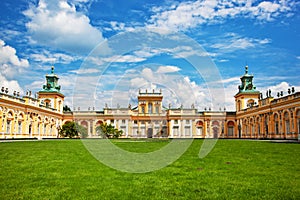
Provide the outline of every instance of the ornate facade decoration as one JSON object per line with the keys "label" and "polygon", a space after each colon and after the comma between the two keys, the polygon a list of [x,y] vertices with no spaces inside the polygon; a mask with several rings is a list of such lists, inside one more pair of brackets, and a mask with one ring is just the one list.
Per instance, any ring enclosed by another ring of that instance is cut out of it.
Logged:
{"label": "ornate facade decoration", "polygon": [[236,112],[230,112],[225,109],[213,112],[210,108],[203,111],[197,110],[193,104],[190,108],[173,108],[170,104],[167,108],[162,106],[163,94],[161,90],[157,91],[138,91],[138,105],[129,105],[123,108],[119,106],[112,108],[105,106],[102,111],[97,111],[93,108],[86,111],[73,111],[63,112],[64,95],[60,93],[60,87],[58,84],[59,77],[54,73],[54,66],[51,70],[51,74],[46,75],[46,83],[34,98],[29,90],[26,95],[21,98],[16,91],[12,95],[8,94],[8,88],[2,88],[0,92],[0,139],[23,138],[58,138],[58,127],[68,121],[75,121],[87,128],[89,137],[99,137],[96,131],[96,127],[103,123],[108,123],[112,124],[117,128],[124,131],[122,137],[126,138],[155,137],[182,138],[249,138],[258,139],[260,138],[297,139],[300,132],[300,92],[296,92],[294,88],[290,89],[287,96],[283,96],[283,92],[279,92],[276,98],[272,96],[271,91],[267,90],[265,98],[255,87],[253,81],[254,76],[248,73],[248,66],[246,66],[245,73],[241,78],[241,85],[238,86],[238,92],[235,96],[236,108]]}

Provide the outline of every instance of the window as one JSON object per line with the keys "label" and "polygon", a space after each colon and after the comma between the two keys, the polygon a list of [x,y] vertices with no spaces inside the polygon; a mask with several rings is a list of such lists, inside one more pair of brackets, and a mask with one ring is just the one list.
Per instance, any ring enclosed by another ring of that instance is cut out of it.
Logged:
{"label": "window", "polygon": [[187,123],[185,124],[190,124],[190,121],[188,120],[184,121]]}
{"label": "window", "polygon": [[185,136],[189,136],[190,134],[190,126],[186,126],[185,129]]}
{"label": "window", "polygon": [[197,127],[197,135],[200,135],[200,137],[203,133],[203,128],[201,127]]}
{"label": "window", "polygon": [[38,124],[37,129],[38,134],[40,134],[40,124]]}
{"label": "window", "polygon": [[179,127],[177,126],[173,126],[173,134],[174,136],[178,136],[179,134]]}
{"label": "window", "polygon": [[289,134],[290,132],[290,127],[289,114],[286,112],[284,116],[285,122],[285,126],[286,134]]}
{"label": "window", "polygon": [[234,122],[233,121],[229,121],[227,125],[228,126],[227,131],[227,135],[229,136],[233,136],[234,134]]}
{"label": "window", "polygon": [[48,126],[44,125],[44,130],[43,135],[46,135],[46,131],[47,127]]}
{"label": "window", "polygon": [[21,134],[22,132],[22,122],[20,120],[18,123],[18,133]]}
{"label": "window", "polygon": [[178,120],[176,120],[178,119],[174,120],[174,124],[178,124]]}
{"label": "window", "polygon": [[148,113],[152,113],[152,103],[149,103],[148,106]]}
{"label": "window", "polygon": [[229,126],[228,129],[228,136],[233,136],[234,131],[234,127],[233,126]]}
{"label": "window", "polygon": [[155,108],[156,110],[157,115],[159,112],[159,106],[156,106]]}
{"label": "window", "polygon": [[5,132],[10,133],[11,127],[11,121],[9,119],[7,122],[7,131]]}
{"label": "window", "polygon": [[141,127],[140,129],[142,137],[143,136],[144,136],[146,132],[145,129],[145,127]]}
{"label": "window", "polygon": [[143,105],[141,108],[141,111],[144,115],[145,111],[145,107]]}
{"label": "window", "polygon": [[120,126],[120,128],[123,132],[124,135],[126,132],[126,126]]}

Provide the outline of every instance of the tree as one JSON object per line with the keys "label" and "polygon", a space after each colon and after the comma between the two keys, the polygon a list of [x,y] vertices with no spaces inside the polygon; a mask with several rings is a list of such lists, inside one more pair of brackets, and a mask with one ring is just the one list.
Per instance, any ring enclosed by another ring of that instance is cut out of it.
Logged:
{"label": "tree", "polygon": [[81,138],[87,138],[88,137],[87,128],[76,123],[76,126],[79,134]]}
{"label": "tree", "polygon": [[119,138],[123,133],[123,131],[121,130],[119,130],[112,125],[110,124],[104,123],[100,125],[101,126],[96,127],[96,131],[98,134],[99,135],[103,137],[104,138]]}
{"label": "tree", "polygon": [[83,139],[84,138],[87,136],[87,132],[86,128],[80,125],[75,122],[71,121],[73,122],[67,121],[61,128],[60,126],[58,132],[60,136],[64,137],[68,137],[71,138],[76,137],[80,135]]}

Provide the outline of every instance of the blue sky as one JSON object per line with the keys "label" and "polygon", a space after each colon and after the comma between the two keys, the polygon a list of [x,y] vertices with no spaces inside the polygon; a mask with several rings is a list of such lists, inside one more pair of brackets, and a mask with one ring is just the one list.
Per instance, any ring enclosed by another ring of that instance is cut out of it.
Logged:
{"label": "blue sky", "polygon": [[[66,1],[51,0],[47,1],[9,0],[2,0],[0,16],[0,86],[8,87],[12,93],[15,89],[23,94],[29,89],[37,93],[44,83],[44,75],[50,72],[51,65],[55,65],[55,71],[60,77],[63,92],[66,96],[66,104],[73,107],[102,109],[105,103],[113,107],[136,103],[136,96],[139,89],[163,89],[165,107],[170,104],[174,107],[182,105],[189,107],[193,104],[202,111],[206,107],[212,107],[216,110],[220,107],[234,110],[234,95],[237,91],[240,76],[244,73],[244,65],[249,64],[249,72],[254,74],[254,84],[264,94],[267,89],[271,89],[274,97],[282,89],[286,94],[287,88],[293,86],[299,91],[300,45],[300,3],[296,0],[260,1],[250,0],[239,0],[159,1],[129,0],[125,1],[75,0]],[[213,104],[216,97],[210,89],[211,85],[223,88],[224,94],[217,104]],[[216,76],[218,80],[204,78],[208,70],[217,70]],[[199,59],[200,72],[189,61],[194,57]],[[155,32],[155,36],[144,37],[150,32]],[[203,49],[193,46],[193,42],[199,44]],[[209,59],[213,63],[206,64],[204,59]],[[140,35],[134,33],[137,29],[142,31]],[[184,43],[190,39],[190,43]]]}

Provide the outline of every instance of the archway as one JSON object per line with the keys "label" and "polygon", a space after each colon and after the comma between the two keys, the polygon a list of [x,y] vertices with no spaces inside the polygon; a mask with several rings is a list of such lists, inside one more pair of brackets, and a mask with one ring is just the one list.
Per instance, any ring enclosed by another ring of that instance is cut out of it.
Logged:
{"label": "archway", "polygon": [[218,138],[220,130],[219,126],[219,122],[217,121],[213,121],[212,124],[213,129],[212,127],[213,131],[213,138]]}
{"label": "archway", "polygon": [[290,119],[289,114],[290,113],[286,112],[284,114],[284,120],[285,130],[285,134],[290,134]]}
{"label": "archway", "polygon": [[234,135],[234,122],[232,121],[228,121],[227,126],[227,136],[229,137],[233,137]]}
{"label": "archway", "polygon": [[203,121],[199,121],[201,120],[197,121],[196,126],[196,135],[198,136],[202,136],[203,134]]}

